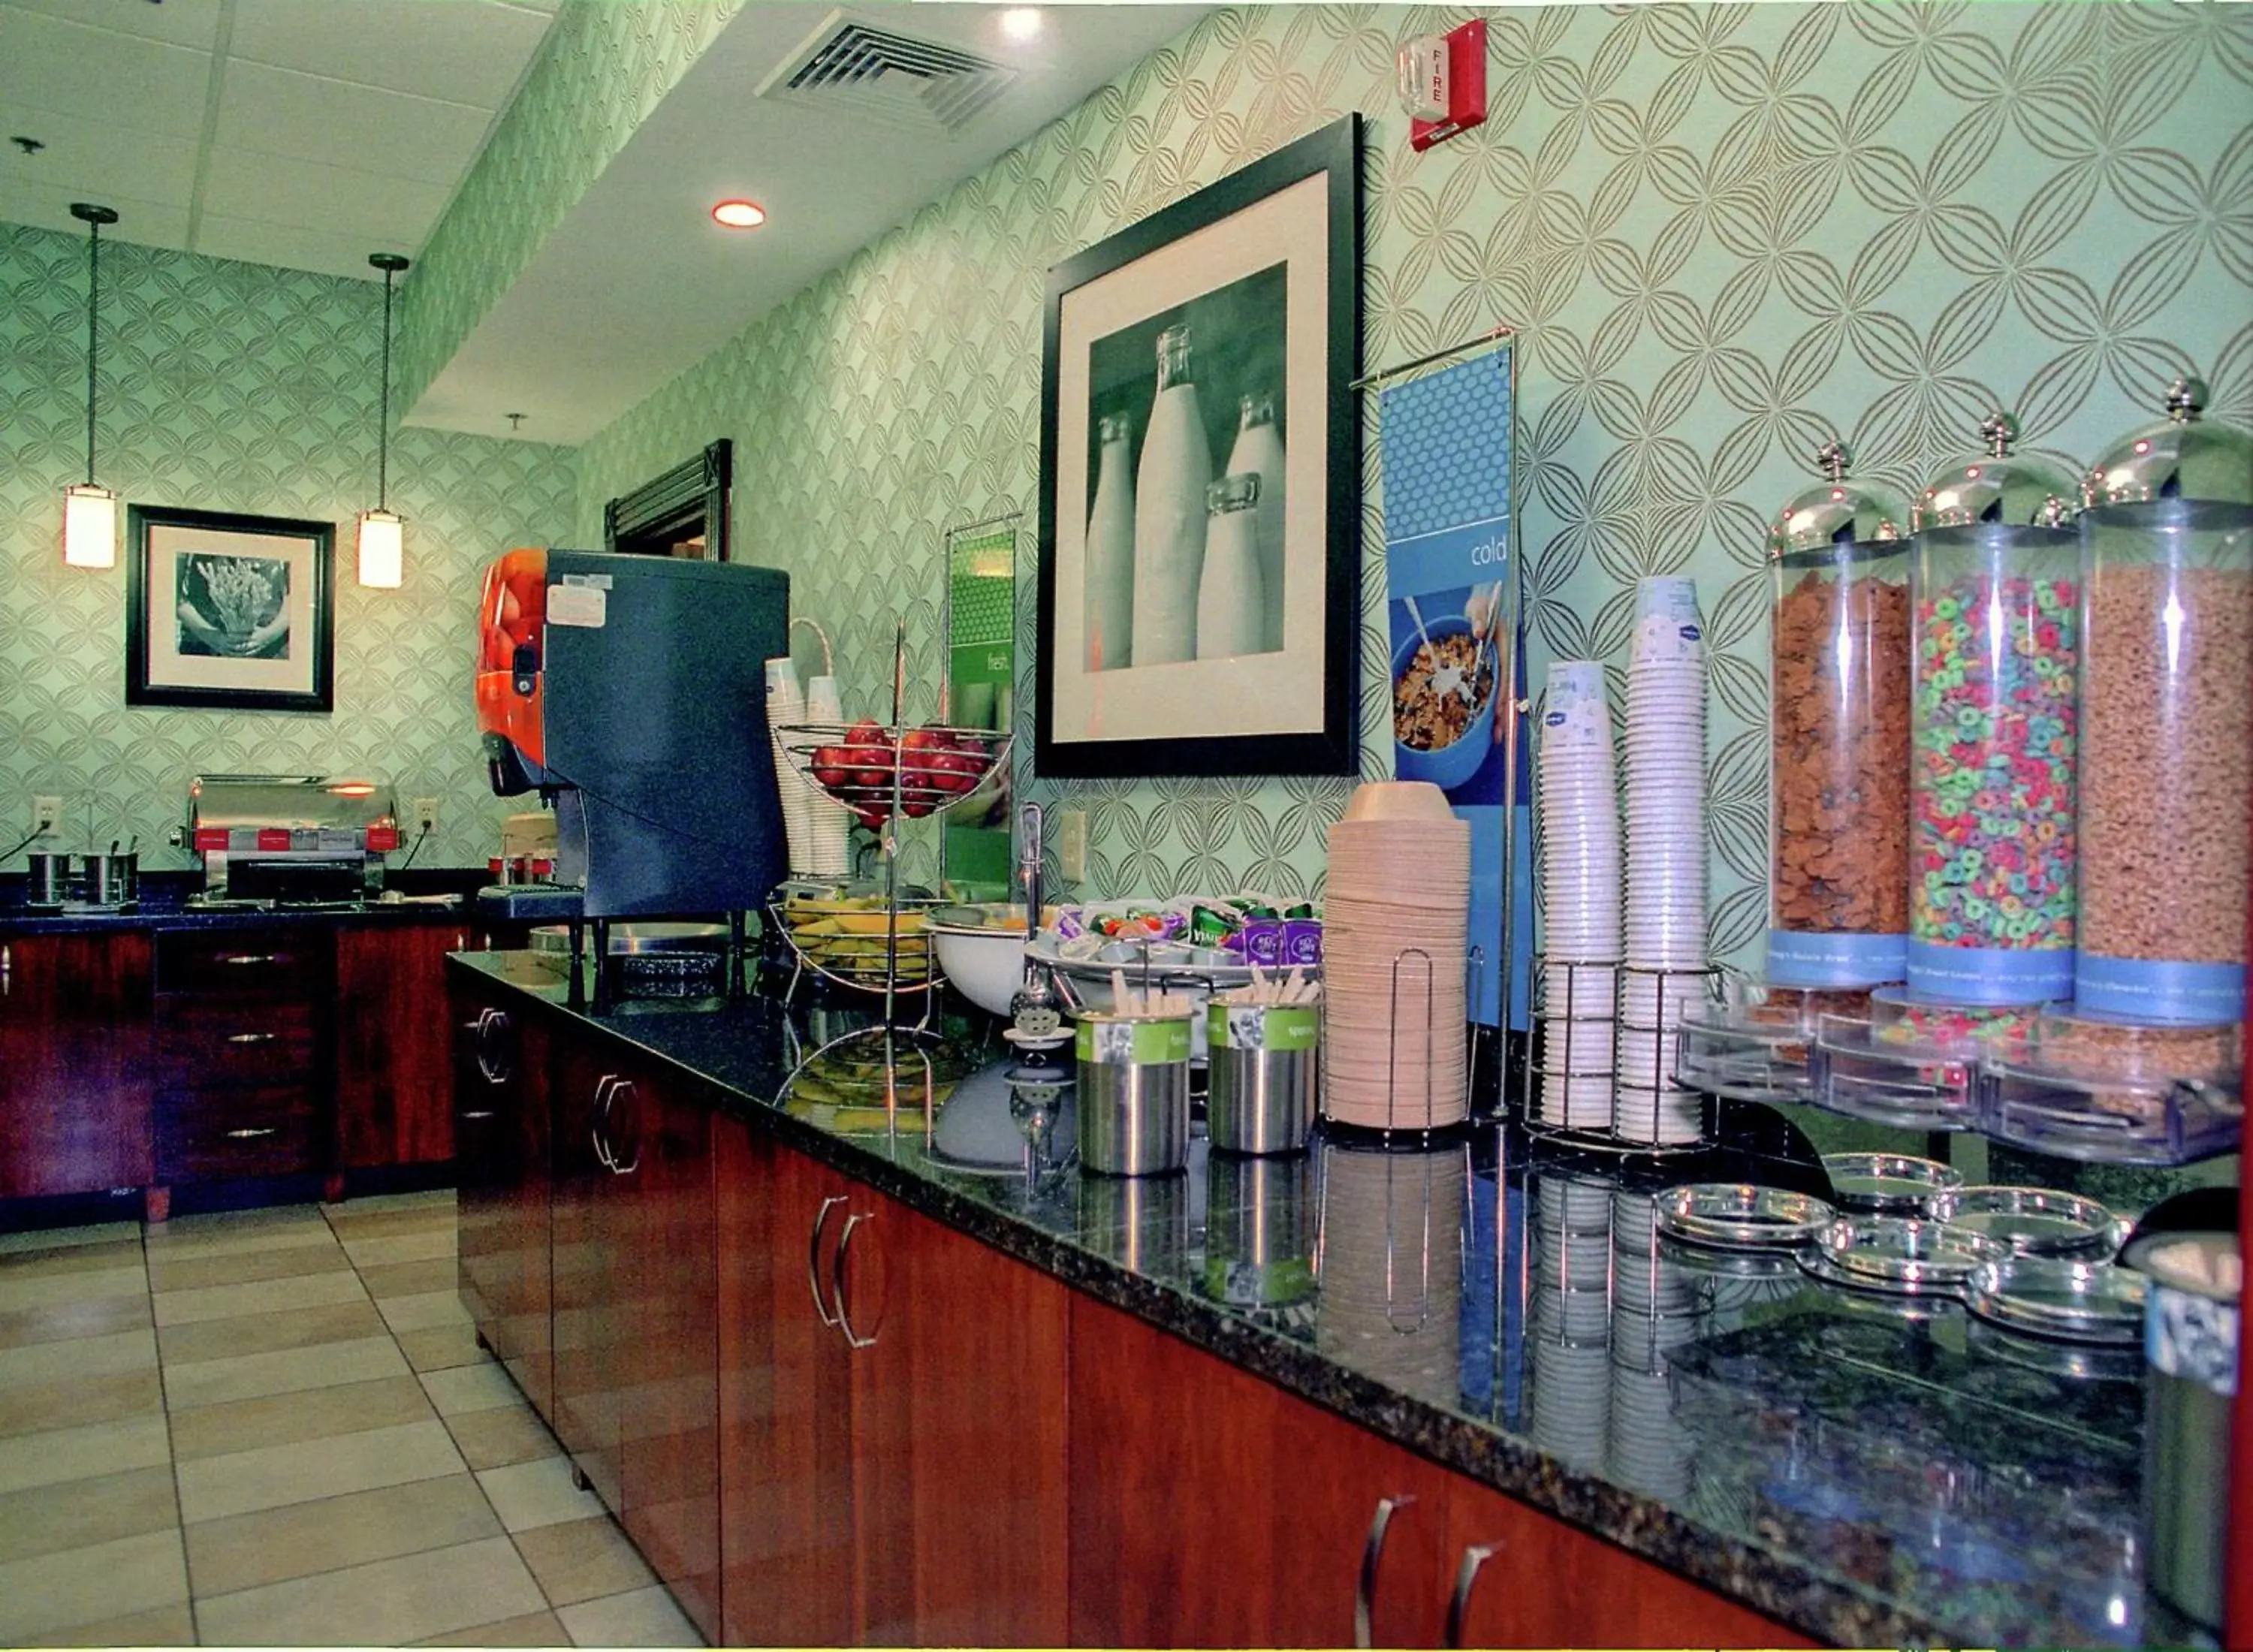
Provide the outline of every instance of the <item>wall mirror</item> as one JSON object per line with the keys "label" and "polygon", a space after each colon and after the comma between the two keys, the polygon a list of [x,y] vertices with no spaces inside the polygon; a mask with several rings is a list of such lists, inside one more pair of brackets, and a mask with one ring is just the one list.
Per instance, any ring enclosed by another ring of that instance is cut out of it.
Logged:
{"label": "wall mirror", "polygon": [[[945,537],[945,587],[943,596],[942,632],[945,639],[946,721],[952,726],[1015,734],[1015,574],[1022,515],[1014,513],[949,529]],[[1011,806],[1014,738],[975,792],[944,817],[942,874],[960,899],[1000,901],[1012,898]]]}
{"label": "wall mirror", "polygon": [[673,467],[631,492],[610,499],[604,506],[604,549],[612,552],[717,561],[729,561],[729,531],[732,463],[732,443],[724,437],[707,446],[701,454]]}

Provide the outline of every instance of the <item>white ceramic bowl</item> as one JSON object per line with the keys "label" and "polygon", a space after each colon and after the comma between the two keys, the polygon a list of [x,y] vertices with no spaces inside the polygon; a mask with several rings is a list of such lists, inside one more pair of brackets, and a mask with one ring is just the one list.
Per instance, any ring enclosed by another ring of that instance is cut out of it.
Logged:
{"label": "white ceramic bowl", "polygon": [[992,1014],[1007,1016],[1023,975],[1023,957],[1026,938],[1022,930],[973,928],[931,921],[926,925],[943,975],[971,1002]]}

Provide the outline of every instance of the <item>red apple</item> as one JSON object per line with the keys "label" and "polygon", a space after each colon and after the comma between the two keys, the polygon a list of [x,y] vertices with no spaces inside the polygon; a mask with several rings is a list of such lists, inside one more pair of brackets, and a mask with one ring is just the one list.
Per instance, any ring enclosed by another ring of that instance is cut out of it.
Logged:
{"label": "red apple", "polygon": [[952,795],[966,795],[975,788],[986,768],[983,758],[971,753],[957,750],[940,754],[933,760],[938,771],[932,777],[942,790]]}
{"label": "red apple", "polygon": [[849,779],[848,756],[845,749],[836,746],[821,746],[813,753],[811,768],[814,777],[822,786],[834,790],[846,785]]}
{"label": "red apple", "polygon": [[856,807],[855,813],[861,823],[871,832],[881,835],[889,817],[889,808],[885,805],[875,803],[868,803]]}

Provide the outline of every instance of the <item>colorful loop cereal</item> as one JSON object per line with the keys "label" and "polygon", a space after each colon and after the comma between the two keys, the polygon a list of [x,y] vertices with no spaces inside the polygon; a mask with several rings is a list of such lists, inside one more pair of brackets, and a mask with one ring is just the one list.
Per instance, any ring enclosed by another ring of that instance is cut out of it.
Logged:
{"label": "colorful loop cereal", "polygon": [[1990,450],[1943,473],[1918,500],[1911,584],[1911,656],[1916,666],[1911,700],[1909,988],[1918,998],[1961,1005],[2021,1004],[2065,997],[2072,990],[2075,906],[2075,819],[2078,586],[2076,539],[2067,525],[2074,483],[2059,466],[2010,453],[2011,421],[1998,414],[1981,428]]}

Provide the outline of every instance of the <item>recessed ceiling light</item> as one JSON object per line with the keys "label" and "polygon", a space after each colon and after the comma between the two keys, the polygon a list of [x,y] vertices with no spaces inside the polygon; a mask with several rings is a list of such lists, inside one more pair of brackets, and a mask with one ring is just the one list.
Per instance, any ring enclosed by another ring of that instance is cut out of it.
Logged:
{"label": "recessed ceiling light", "polygon": [[717,203],[711,210],[712,218],[724,227],[746,229],[761,226],[767,220],[764,210],[751,201],[741,199],[729,199]]}
{"label": "recessed ceiling light", "polygon": [[1011,40],[1029,41],[1041,34],[1043,21],[1041,10],[1033,7],[1015,7],[1001,12],[999,21],[1003,33]]}

